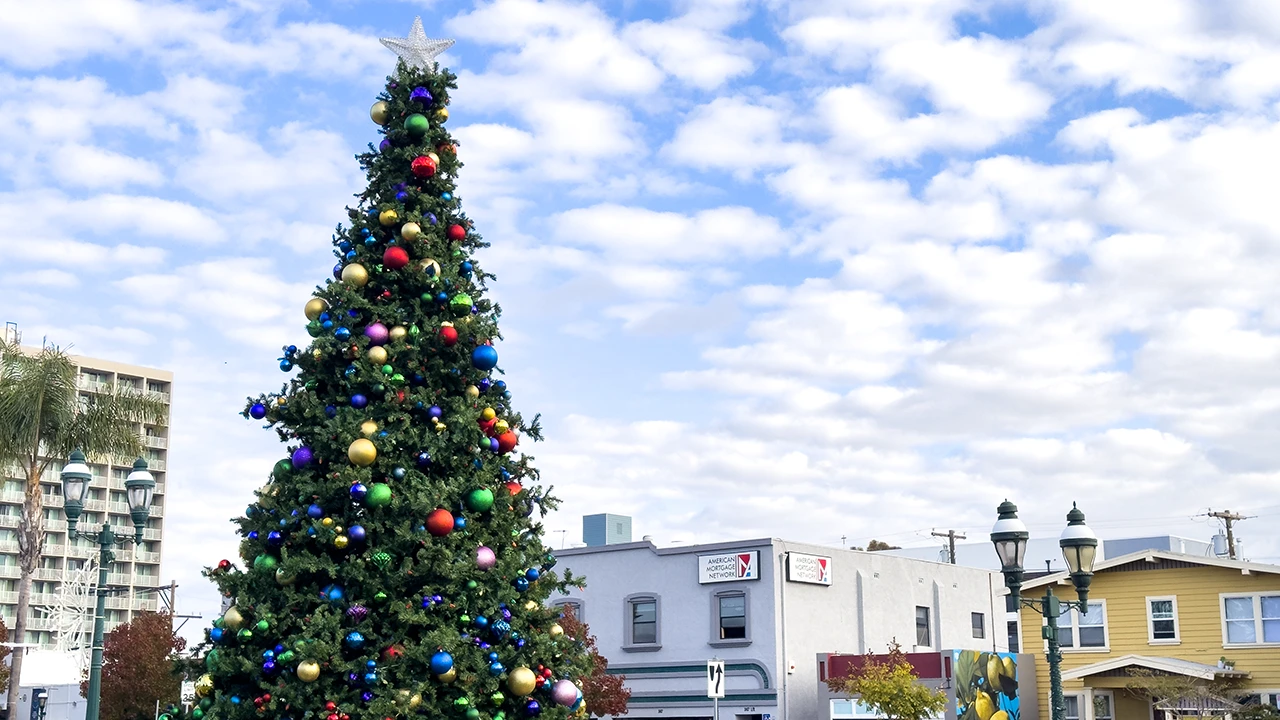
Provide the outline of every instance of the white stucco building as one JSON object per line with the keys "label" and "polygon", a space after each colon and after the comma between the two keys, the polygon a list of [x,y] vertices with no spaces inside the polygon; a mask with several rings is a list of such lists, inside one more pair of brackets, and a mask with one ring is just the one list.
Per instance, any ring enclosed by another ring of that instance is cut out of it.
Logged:
{"label": "white stucco building", "polygon": [[844,550],[774,539],[661,548],[647,541],[557,551],[561,566],[586,578],[586,589],[550,599],[555,604],[571,603],[596,637],[599,650],[609,661],[611,673],[623,674],[632,693],[628,717],[673,720],[712,717],[712,704],[706,697],[705,662],[713,657],[726,661],[727,697],[720,702],[720,720],[812,720],[829,717],[828,695],[819,678],[818,654],[883,652],[894,639],[909,653],[959,649],[1007,651],[1008,639],[1002,578],[991,571],[871,552]]}

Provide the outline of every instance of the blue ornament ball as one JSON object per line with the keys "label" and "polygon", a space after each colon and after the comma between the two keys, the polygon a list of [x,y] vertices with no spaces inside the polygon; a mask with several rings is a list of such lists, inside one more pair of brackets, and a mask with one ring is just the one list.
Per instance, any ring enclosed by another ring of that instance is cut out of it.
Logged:
{"label": "blue ornament ball", "polygon": [[336,417],[337,412],[336,408],[332,405],[327,405],[325,408],[325,413],[328,418],[332,418]]}
{"label": "blue ornament ball", "polygon": [[333,269],[333,274],[335,278],[340,279],[342,274],[343,266],[342,264],[336,264]]}
{"label": "blue ornament ball", "polygon": [[426,451],[420,451],[416,457],[416,463],[420,469],[426,467],[431,463],[430,454]]}
{"label": "blue ornament ball", "polygon": [[490,664],[489,669],[489,673],[493,676],[498,676],[505,672],[505,668],[501,662],[494,661]]}
{"label": "blue ornament ball", "polygon": [[529,700],[525,707],[525,712],[528,717],[536,717],[541,713],[542,709],[539,702],[535,700]]}
{"label": "blue ornament ball", "polygon": [[284,542],[284,537],[279,531],[269,531],[267,538],[267,544],[272,547],[280,547]]}
{"label": "blue ornament ball", "polygon": [[480,345],[473,350],[472,357],[472,363],[475,368],[482,370],[492,370],[497,364],[498,357],[496,349],[489,345]]}
{"label": "blue ornament ball", "polygon": [[266,407],[260,403],[254,403],[250,409],[250,416],[255,419],[264,419],[267,413]]}
{"label": "blue ornament ball", "polygon": [[355,483],[350,488],[349,493],[352,500],[356,502],[362,501],[368,493],[368,487],[361,483]]}
{"label": "blue ornament ball", "polygon": [[536,581],[540,576],[540,572],[538,568],[529,568],[526,572],[526,578],[531,581]]}
{"label": "blue ornament ball", "polygon": [[378,677],[377,673],[372,671],[364,674],[363,679],[366,685],[376,685],[378,681]]}
{"label": "blue ornament ball", "polygon": [[339,327],[335,332],[335,338],[340,341],[346,341],[350,339],[351,333],[349,329],[344,327]]}
{"label": "blue ornament ball", "polygon": [[436,405],[432,405],[428,411],[429,416],[433,418],[441,418],[443,414],[443,409]]}
{"label": "blue ornament ball", "polygon": [[488,628],[489,622],[487,618],[481,615],[474,618],[473,623],[476,627],[481,628]]}
{"label": "blue ornament ball", "polygon": [[500,441],[496,438],[489,438],[489,448],[492,452],[497,453],[500,451]]}
{"label": "blue ornament ball", "polygon": [[262,669],[265,674],[270,675],[275,673],[277,669],[277,664],[272,660],[268,660],[262,663]]}
{"label": "blue ornament ball", "polygon": [[439,651],[433,655],[430,661],[430,666],[432,673],[438,675],[446,673],[453,668],[454,662],[452,655],[444,651]]}
{"label": "blue ornament ball", "polygon": [[318,519],[322,517],[324,513],[323,508],[316,504],[312,504],[307,509],[307,516],[314,519]]}
{"label": "blue ornament ball", "polygon": [[258,539],[259,535],[257,531],[250,531],[247,536],[248,539],[254,541]]}
{"label": "blue ornament ball", "polygon": [[224,637],[224,630],[220,628],[212,628],[209,632],[209,636],[211,641],[215,643],[221,642]]}
{"label": "blue ornament ball", "polygon": [[368,690],[362,692],[361,697],[362,701],[366,703],[371,702],[374,698],[374,694]]}
{"label": "blue ornament ball", "polygon": [[369,401],[365,395],[356,393],[352,395],[350,403],[353,408],[360,409],[367,407]]}
{"label": "blue ornament ball", "polygon": [[357,543],[362,543],[366,541],[367,537],[367,532],[362,526],[354,525],[347,529],[347,534],[351,541]]}
{"label": "blue ornament ball", "polygon": [[523,592],[528,591],[529,583],[527,579],[523,577],[518,577],[513,581],[513,585],[519,592]]}
{"label": "blue ornament ball", "polygon": [[358,649],[364,646],[365,642],[365,638],[359,631],[351,631],[345,636],[344,641],[345,645],[350,649]]}
{"label": "blue ornament ball", "polygon": [[455,530],[460,530],[465,528],[467,524],[466,518],[461,516],[455,516],[454,522],[454,526]]}
{"label": "blue ornament ball", "polygon": [[393,469],[392,474],[394,478],[398,480],[402,480],[406,477],[407,473],[406,469],[402,467],[397,467]]}
{"label": "blue ornament ball", "polygon": [[499,655],[495,652],[491,652],[487,654],[487,658],[490,662],[494,662],[499,660]]}

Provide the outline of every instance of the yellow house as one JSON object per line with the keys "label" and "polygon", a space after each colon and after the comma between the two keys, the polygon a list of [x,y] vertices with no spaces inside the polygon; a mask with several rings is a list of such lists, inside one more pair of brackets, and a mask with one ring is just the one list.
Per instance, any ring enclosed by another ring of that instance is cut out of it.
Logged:
{"label": "yellow house", "polygon": [[[1280,566],[1156,551],[1144,551],[1097,563],[1086,614],[1072,610],[1060,619],[1059,637],[1067,720],[1161,720],[1169,716],[1198,714],[1198,708],[1232,707],[1231,702],[1260,702],[1280,706]],[[1213,681],[1233,681],[1242,685],[1226,698],[1154,698],[1132,687],[1153,675],[1177,676],[1202,687]],[[1050,720],[1049,683],[1045,641],[1041,637],[1042,616],[1024,607],[1018,617],[1022,651],[1036,654],[1037,687],[1042,691],[1040,720]],[[1064,571],[1025,581],[1023,597],[1039,597],[1050,583],[1060,600],[1076,599],[1069,577]]]}

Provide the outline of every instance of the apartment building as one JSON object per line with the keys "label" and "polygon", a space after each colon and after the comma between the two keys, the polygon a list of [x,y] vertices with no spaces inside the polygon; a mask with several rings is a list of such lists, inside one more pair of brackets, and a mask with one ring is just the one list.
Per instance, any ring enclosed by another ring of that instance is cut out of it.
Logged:
{"label": "apartment building", "polygon": [[[44,552],[33,580],[26,642],[54,648],[59,635],[74,635],[74,627],[82,627],[87,637],[92,633],[92,590],[97,584],[96,561],[99,547],[84,540],[69,540],[63,508],[60,474],[64,459],[56,458],[42,479],[46,536]],[[119,589],[106,600],[106,630],[131,619],[135,611],[157,611],[166,484],[169,414],[163,424],[136,428],[144,441],[145,455],[157,484],[142,546],[117,547],[108,577],[109,586]],[[0,490],[0,614],[9,628],[14,627],[19,579],[17,531],[22,511],[24,482],[17,468],[3,468],[4,483]],[[118,533],[134,534],[123,485],[133,463],[95,457],[89,458],[93,477],[78,528],[91,531],[108,521]],[[170,403],[173,377],[170,372],[80,356],[71,356],[78,368],[79,390],[83,397],[127,387]],[[63,649],[69,649],[64,636]]]}

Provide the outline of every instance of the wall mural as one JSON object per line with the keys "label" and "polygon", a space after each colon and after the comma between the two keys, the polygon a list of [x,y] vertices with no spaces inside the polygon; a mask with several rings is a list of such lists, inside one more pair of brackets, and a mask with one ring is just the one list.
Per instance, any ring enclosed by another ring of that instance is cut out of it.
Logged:
{"label": "wall mural", "polygon": [[985,652],[970,650],[955,650],[953,660],[956,695],[956,720],[1020,720],[1020,702],[1018,694],[1017,658],[1015,654]]}

